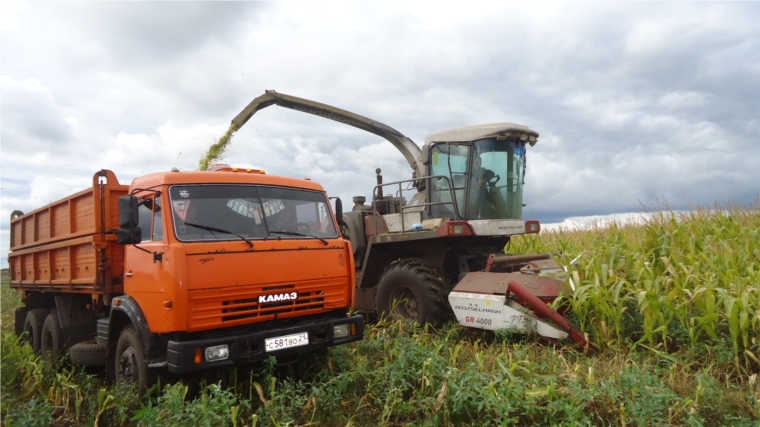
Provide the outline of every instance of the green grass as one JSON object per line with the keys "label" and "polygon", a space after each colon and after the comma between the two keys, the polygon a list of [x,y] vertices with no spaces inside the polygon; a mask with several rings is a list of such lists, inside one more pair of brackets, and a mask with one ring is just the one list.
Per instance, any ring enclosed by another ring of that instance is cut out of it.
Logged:
{"label": "green grass", "polygon": [[19,304],[3,281],[2,412],[4,425],[114,425],[145,426],[194,425],[234,426],[273,425],[363,425],[382,426],[413,425],[732,425],[757,426],[760,409],[759,369],[760,295],[760,210],[731,208],[659,216],[643,226],[621,224],[590,230],[523,236],[511,243],[511,253],[555,252],[564,264],[583,251],[587,252],[569,272],[577,288],[561,302],[573,306],[572,320],[591,334],[591,339],[603,349],[600,356],[587,356],[568,345],[543,345],[528,337],[484,333],[449,324],[439,330],[427,330],[402,322],[383,321],[367,327],[365,341],[331,349],[327,358],[310,355],[291,368],[279,369],[269,363],[214,371],[156,388],[142,400],[128,387],[106,387],[99,376],[65,367],[56,373],[44,373],[37,358],[11,334],[8,312]]}
{"label": "green grass", "polygon": [[0,285],[0,321],[2,325],[2,331],[6,330],[13,331],[14,314],[16,309],[22,305],[20,293],[10,288],[10,277],[4,272],[2,273]]}

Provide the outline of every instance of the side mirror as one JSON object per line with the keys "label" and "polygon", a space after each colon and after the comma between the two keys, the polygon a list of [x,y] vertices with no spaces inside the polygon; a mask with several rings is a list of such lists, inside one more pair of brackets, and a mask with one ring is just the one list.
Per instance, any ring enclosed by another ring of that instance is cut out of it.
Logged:
{"label": "side mirror", "polygon": [[137,196],[123,196],[118,198],[119,220],[119,228],[127,228],[139,226],[138,203]]}
{"label": "side mirror", "polygon": [[141,243],[142,238],[141,231],[140,227],[134,227],[130,228],[119,228],[117,231],[117,243],[122,245],[135,244]]}
{"label": "side mirror", "polygon": [[431,163],[431,149],[430,145],[423,145],[422,148],[422,164],[425,165],[430,165]]}
{"label": "side mirror", "polygon": [[342,202],[340,198],[336,198],[335,205],[335,211],[336,220],[339,226],[340,226],[344,223],[343,218],[343,213]]}
{"label": "side mirror", "polygon": [[118,198],[119,216],[119,228],[117,231],[117,242],[123,245],[140,243],[142,239],[141,230],[138,226],[139,222],[138,207],[138,201],[136,196],[123,196]]}

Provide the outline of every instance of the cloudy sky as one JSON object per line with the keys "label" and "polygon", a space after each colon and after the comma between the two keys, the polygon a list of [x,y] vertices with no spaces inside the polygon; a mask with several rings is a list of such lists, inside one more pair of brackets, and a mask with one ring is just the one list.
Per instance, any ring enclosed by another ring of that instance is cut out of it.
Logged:
{"label": "cloudy sky", "polygon": [[[9,214],[16,209],[27,212],[90,185],[93,172],[107,167],[125,184],[140,174],[177,168],[193,170],[209,145],[222,135],[232,119],[249,101],[269,89],[330,104],[382,121],[422,144],[427,133],[468,125],[505,121],[526,124],[540,133],[539,143],[529,151],[525,195],[525,216],[551,223],[574,217],[638,211],[657,205],[679,209],[730,202],[756,205],[760,187],[760,3],[567,3],[509,4],[460,2],[448,7],[438,3],[236,2],[2,2],[0,8],[0,149],[2,265],[7,265]],[[274,106],[258,113],[234,138],[224,160],[234,166],[267,168],[268,173],[315,179],[350,205],[352,195],[370,195],[377,166],[389,181],[409,178],[411,171],[401,154],[381,138],[334,122]]]}

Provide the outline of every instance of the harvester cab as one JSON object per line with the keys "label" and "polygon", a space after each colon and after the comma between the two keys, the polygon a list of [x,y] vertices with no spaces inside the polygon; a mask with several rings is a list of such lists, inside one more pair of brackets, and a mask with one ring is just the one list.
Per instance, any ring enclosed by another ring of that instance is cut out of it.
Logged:
{"label": "harvester cab", "polygon": [[538,137],[537,133],[524,126],[508,123],[493,123],[433,133],[427,137],[423,149],[423,163],[426,167],[427,176],[434,177],[426,190],[432,205],[429,211],[432,218],[448,218],[468,221],[478,235],[505,235],[523,233],[527,231],[538,231],[537,223],[533,223],[533,230],[525,230],[522,218],[522,193],[526,164],[526,145],[535,145]]}
{"label": "harvester cab", "polygon": [[437,325],[454,316],[460,324],[470,327],[494,330],[507,328],[516,332],[534,332],[548,340],[570,338],[587,349],[595,350],[582,333],[548,305],[561,294],[564,280],[548,273],[563,273],[549,254],[522,255],[506,254],[505,249],[513,235],[540,232],[539,221],[522,219],[522,196],[526,165],[526,148],[537,143],[538,133],[525,126],[506,122],[472,126],[432,133],[426,139],[422,148],[400,132],[380,122],[328,105],[271,91],[254,100],[233,119],[231,128],[239,129],[258,111],[273,104],[328,118],[383,137],[399,150],[412,168],[412,178],[384,183],[380,168],[376,170],[377,184],[372,191],[371,203],[367,204],[364,196],[354,197],[354,208],[342,214],[344,234],[351,242],[355,260],[357,280],[355,308],[380,315],[388,314]]}

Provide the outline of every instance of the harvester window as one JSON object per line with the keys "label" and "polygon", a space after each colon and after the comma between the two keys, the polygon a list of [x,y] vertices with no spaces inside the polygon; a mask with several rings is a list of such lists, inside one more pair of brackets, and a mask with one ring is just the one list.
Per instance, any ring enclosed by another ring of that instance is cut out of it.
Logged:
{"label": "harvester window", "polygon": [[466,176],[470,147],[468,145],[449,143],[440,143],[432,147],[431,175],[437,175],[449,177],[448,181],[444,179],[434,179],[431,185],[431,202],[451,202],[448,204],[432,206],[432,217],[437,218],[449,218],[454,219],[458,217],[454,212],[454,206],[451,195],[450,182],[452,183],[455,196],[460,212],[459,218],[462,214],[465,192]]}
{"label": "harvester window", "polygon": [[517,141],[497,141],[495,137],[473,142],[472,167],[469,177],[465,217],[471,219],[520,219],[522,215],[522,188],[524,176],[525,154],[524,143]]}

